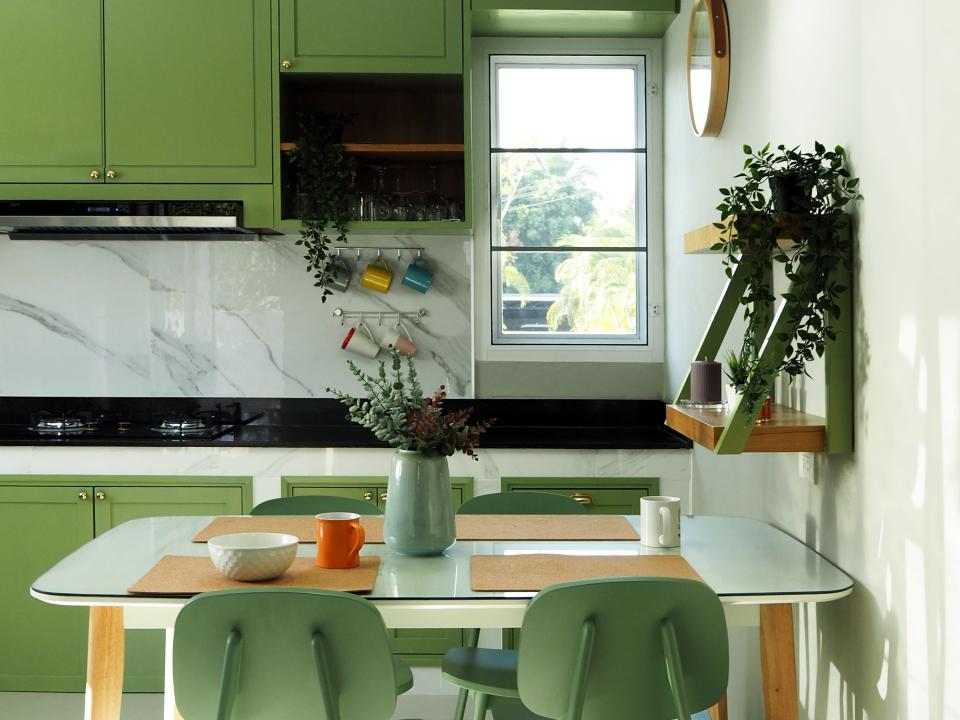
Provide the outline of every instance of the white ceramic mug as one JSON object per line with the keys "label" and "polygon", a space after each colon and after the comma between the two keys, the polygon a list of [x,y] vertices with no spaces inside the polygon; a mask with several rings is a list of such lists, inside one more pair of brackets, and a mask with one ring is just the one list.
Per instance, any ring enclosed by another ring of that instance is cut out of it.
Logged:
{"label": "white ceramic mug", "polygon": [[407,356],[413,356],[417,351],[417,346],[413,343],[411,335],[403,323],[398,321],[392,330],[387,332],[381,340],[380,345],[385,349],[389,350],[395,348],[399,354]]}
{"label": "white ceramic mug", "polygon": [[372,333],[361,320],[360,322],[350,328],[341,345],[341,349],[347,350],[368,358],[375,358],[380,351],[380,347],[374,338]]}
{"label": "white ceramic mug", "polygon": [[678,547],[680,543],[680,498],[665,496],[649,496],[641,498],[641,544],[651,547]]}

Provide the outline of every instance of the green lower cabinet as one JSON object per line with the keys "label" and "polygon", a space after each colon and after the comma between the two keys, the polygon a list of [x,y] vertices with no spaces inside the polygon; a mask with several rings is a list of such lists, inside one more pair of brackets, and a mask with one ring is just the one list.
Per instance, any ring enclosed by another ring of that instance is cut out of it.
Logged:
{"label": "green lower cabinet", "polygon": [[[589,512],[595,514],[636,515],[640,513],[640,501],[642,497],[659,494],[659,478],[621,478],[599,477],[581,478],[531,477],[502,477],[501,482],[502,491],[533,491],[557,493],[576,499],[588,508]],[[518,647],[519,629],[507,629],[502,632],[503,648],[514,649]]]}
{"label": "green lower cabinet", "polygon": [[86,486],[58,487],[0,486],[0,565],[3,569],[3,581],[0,585],[0,678],[0,691],[78,691],[84,688],[87,623],[87,609],[50,605],[30,597],[29,588],[38,576],[93,537],[94,523],[92,508],[93,488]]}
{"label": "green lower cabinet", "polygon": [[639,477],[631,478],[592,477],[588,478],[522,477],[502,477],[501,481],[502,491],[535,491],[562,494],[575,499],[585,505],[591,514],[620,514],[625,515],[640,514],[640,500],[643,496],[659,494],[659,479]]}
{"label": "green lower cabinet", "polygon": [[[365,477],[345,476],[332,477],[302,476],[289,476],[281,478],[283,496],[330,495],[363,499],[377,503],[382,509],[386,501],[386,476]],[[444,653],[449,649],[463,645],[463,633],[461,629],[402,629],[389,631],[393,651],[400,655],[410,664],[420,666],[439,665]],[[473,478],[451,478],[451,485],[454,509],[473,495]]]}
{"label": "green lower cabinet", "polygon": [[[164,515],[239,514],[249,510],[253,479],[245,477],[75,476],[0,476],[0,564],[5,576],[0,588],[0,649],[18,648],[17,653],[0,652],[0,691],[82,691],[85,685],[88,610],[44,603],[29,596],[29,587],[41,575],[75,549],[122,522],[138,518]],[[128,631],[125,652],[125,691],[161,691],[163,686],[163,644],[162,631]]]}

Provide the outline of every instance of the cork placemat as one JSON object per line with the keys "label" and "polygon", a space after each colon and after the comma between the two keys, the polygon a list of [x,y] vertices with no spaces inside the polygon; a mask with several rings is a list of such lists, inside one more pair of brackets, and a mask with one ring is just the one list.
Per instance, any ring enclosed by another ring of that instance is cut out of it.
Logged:
{"label": "cork placemat", "polygon": [[652,576],[684,578],[704,582],[685,559],[677,555],[621,556],[575,556],[552,554],[524,554],[520,555],[476,555],[471,558],[471,589],[475,591],[539,591],[550,585],[570,581],[614,577]]}
{"label": "cork placemat", "polygon": [[640,541],[640,536],[625,516],[609,515],[459,515],[456,519],[458,540],[527,540],[531,541],[572,540],[611,540]]}
{"label": "cork placemat", "polygon": [[[206,542],[210,539],[222,534],[260,532],[284,533],[296,536],[301,543],[316,543],[315,518],[312,516],[264,516],[224,516],[215,518],[212,522],[193,538],[193,542]],[[376,544],[383,544],[383,516],[370,515],[372,516],[361,516],[361,522],[364,528],[367,543]]]}
{"label": "cork placemat", "polygon": [[[640,535],[623,515],[458,515],[455,520],[458,540],[549,541],[640,541]],[[315,519],[311,516],[223,516],[215,519],[194,538],[192,542],[205,542],[216,535],[245,532],[274,532],[294,535],[303,543],[315,543]],[[367,543],[376,544],[383,543],[383,516],[362,516],[361,521],[365,530]]]}
{"label": "cork placemat", "polygon": [[162,557],[150,571],[127,590],[133,594],[156,595],[179,595],[188,596],[216,590],[259,587],[279,587],[308,588],[363,593],[373,590],[381,559],[377,556],[361,556],[359,567],[348,569],[332,569],[318,568],[313,557],[297,557],[289,569],[282,575],[274,579],[255,582],[244,582],[229,579],[219,572],[207,556],[171,556]]}

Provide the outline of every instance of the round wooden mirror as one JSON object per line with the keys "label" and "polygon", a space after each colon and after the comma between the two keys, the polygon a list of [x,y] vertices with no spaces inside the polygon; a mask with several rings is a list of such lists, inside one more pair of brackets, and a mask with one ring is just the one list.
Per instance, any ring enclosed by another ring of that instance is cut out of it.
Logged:
{"label": "round wooden mirror", "polygon": [[694,0],[690,21],[688,41],[688,93],[690,116],[694,132],[700,136],[717,136],[722,126],[726,108],[729,84],[729,29],[727,12],[724,0]]}

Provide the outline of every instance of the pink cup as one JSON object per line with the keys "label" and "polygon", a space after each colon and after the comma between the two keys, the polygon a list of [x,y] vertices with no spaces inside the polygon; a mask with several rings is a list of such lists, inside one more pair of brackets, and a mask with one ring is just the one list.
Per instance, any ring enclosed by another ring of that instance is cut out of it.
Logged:
{"label": "pink cup", "polygon": [[381,340],[380,345],[386,350],[396,349],[400,355],[413,356],[417,352],[417,348],[405,326],[401,322],[397,322],[393,330],[386,333]]}

